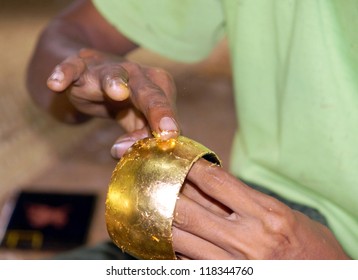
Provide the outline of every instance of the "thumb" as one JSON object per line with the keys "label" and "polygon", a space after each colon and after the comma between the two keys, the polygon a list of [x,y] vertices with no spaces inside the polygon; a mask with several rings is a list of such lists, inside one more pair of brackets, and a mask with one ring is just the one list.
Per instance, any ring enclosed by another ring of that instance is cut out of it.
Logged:
{"label": "thumb", "polygon": [[137,141],[146,137],[150,137],[150,132],[148,127],[144,127],[142,128],[126,134],[117,139],[111,149],[111,156],[117,159],[121,158],[126,151]]}

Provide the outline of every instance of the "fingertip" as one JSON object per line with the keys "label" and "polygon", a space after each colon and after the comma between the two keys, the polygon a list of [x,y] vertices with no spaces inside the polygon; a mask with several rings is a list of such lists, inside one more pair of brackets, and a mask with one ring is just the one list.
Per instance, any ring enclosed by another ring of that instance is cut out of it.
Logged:
{"label": "fingertip", "polygon": [[127,84],[120,84],[119,87],[119,95],[121,99],[120,101],[124,100],[128,98],[129,98],[131,90],[130,89]]}
{"label": "fingertip", "polygon": [[61,92],[65,90],[65,88],[62,83],[51,81],[47,81],[47,87],[52,91],[57,92]]}
{"label": "fingertip", "polygon": [[107,79],[105,82],[105,90],[108,96],[112,99],[116,101],[123,101],[129,98],[131,92],[129,87],[128,84],[121,79],[119,78],[110,78],[112,79]]}
{"label": "fingertip", "polygon": [[179,128],[176,122],[173,118],[169,117],[164,117],[160,120],[159,125],[159,132],[153,132],[153,134],[154,136],[162,139],[163,140],[167,140],[172,138],[176,138],[178,137],[180,133]]}
{"label": "fingertip", "polygon": [[171,139],[176,138],[180,135],[179,131],[169,131],[163,130],[165,131],[161,131],[158,133],[154,131],[152,133],[155,138],[160,138],[162,140],[167,140]]}
{"label": "fingertip", "polygon": [[128,86],[122,83],[114,83],[110,85],[106,91],[108,96],[112,99],[116,101],[123,101],[129,98],[130,94],[130,90]]}
{"label": "fingertip", "polygon": [[114,144],[111,149],[111,154],[113,158],[120,159],[127,150],[133,145],[135,141],[134,140],[126,139],[124,140],[122,140]]}
{"label": "fingertip", "polygon": [[56,91],[63,91],[65,88],[64,82],[65,76],[64,72],[58,67],[57,66],[50,76],[47,81],[47,85],[51,90]]}
{"label": "fingertip", "polygon": [[134,131],[131,133],[124,135],[118,139],[111,149],[111,156],[117,159],[121,158],[126,151],[137,141],[141,139],[145,138],[149,136],[149,129],[146,127],[142,127],[144,128]]}

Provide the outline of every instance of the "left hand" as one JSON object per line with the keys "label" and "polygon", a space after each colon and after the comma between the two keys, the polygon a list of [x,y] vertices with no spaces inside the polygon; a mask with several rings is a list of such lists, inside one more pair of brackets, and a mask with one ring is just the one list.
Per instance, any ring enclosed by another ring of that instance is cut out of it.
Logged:
{"label": "left hand", "polygon": [[60,111],[57,115],[60,119],[70,122],[71,119],[78,120],[79,118],[98,117],[114,118],[126,132],[116,142],[111,151],[113,157],[120,158],[127,149],[136,141],[142,138],[150,136],[152,131],[163,140],[179,136],[179,128],[176,119],[176,90],[173,78],[168,72],[163,69],[145,66],[126,60],[122,57],[90,49],[84,48],[74,55],[68,57],[57,65],[48,79],[47,85],[52,92],[61,95],[65,94],[74,109],[70,110],[68,105],[64,111],[59,105]]}
{"label": "left hand", "polygon": [[293,210],[279,201],[265,194],[259,192],[247,186],[221,168],[201,159],[192,167],[186,182],[176,206],[173,225],[173,236],[174,248],[179,258],[188,259],[325,259],[347,259],[347,256],[330,230],[326,227],[316,222],[299,212]]}

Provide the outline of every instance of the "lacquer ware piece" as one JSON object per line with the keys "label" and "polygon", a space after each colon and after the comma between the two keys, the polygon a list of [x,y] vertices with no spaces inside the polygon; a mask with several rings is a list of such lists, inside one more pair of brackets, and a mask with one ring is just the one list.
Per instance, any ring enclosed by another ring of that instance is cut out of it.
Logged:
{"label": "lacquer ware piece", "polygon": [[214,152],[200,144],[186,137],[180,136],[176,139],[164,140],[157,138],[147,138],[137,141],[125,154],[118,163],[112,175],[106,199],[106,221],[108,233],[115,244],[124,251],[139,259],[152,259],[156,260],[167,259],[176,259],[172,241],[172,225],[175,206],[180,190],[191,167],[199,158],[204,158],[214,164],[221,165],[220,161]]}

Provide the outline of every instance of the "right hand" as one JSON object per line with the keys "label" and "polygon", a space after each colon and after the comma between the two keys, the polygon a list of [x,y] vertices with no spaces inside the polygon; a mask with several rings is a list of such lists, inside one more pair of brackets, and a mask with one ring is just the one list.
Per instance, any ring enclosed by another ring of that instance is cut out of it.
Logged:
{"label": "right hand", "polygon": [[331,231],[325,226],[311,219],[302,213],[292,209],[282,202],[273,197],[253,189],[220,167],[209,162],[204,159],[199,159],[191,168],[180,194],[175,207],[173,225],[173,247],[180,259],[210,259],[214,260],[225,259],[280,259],[284,260],[291,259],[332,259],[350,259]]}
{"label": "right hand", "polygon": [[127,149],[137,140],[148,136],[153,132],[163,139],[178,137],[179,131],[175,111],[175,105],[176,89],[172,78],[167,72],[161,69],[141,66],[135,63],[127,61],[122,58],[90,49],[82,49],[75,55],[67,58],[55,67],[47,82],[49,89],[55,92],[67,94],[68,98],[77,110],[85,115],[99,117],[110,117],[116,119],[127,133],[118,138],[111,151],[113,157],[120,158]]}

